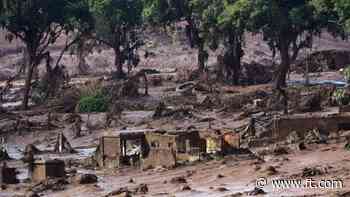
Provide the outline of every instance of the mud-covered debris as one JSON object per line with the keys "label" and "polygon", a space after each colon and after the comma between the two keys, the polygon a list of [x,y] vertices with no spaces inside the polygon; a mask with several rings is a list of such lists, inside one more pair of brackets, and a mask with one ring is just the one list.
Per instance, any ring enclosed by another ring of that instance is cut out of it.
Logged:
{"label": "mud-covered debris", "polygon": [[167,109],[166,105],[162,102],[160,102],[156,108],[154,114],[153,113],[153,118],[160,118],[164,116],[164,113],[166,113]]}
{"label": "mud-covered debris", "polygon": [[173,108],[167,107],[162,101],[157,107],[152,118],[157,119],[165,117],[171,117],[175,119],[181,119],[187,117],[193,117],[192,110],[192,109],[188,107],[183,107]]}
{"label": "mud-covered debris", "polygon": [[332,196],[336,197],[349,197],[350,195],[350,191],[346,191],[342,192],[338,192]]}
{"label": "mud-covered debris", "polygon": [[114,196],[121,197],[131,197],[131,193],[127,187],[123,187],[121,188],[120,188],[111,192],[104,196],[105,197],[116,197]]}
{"label": "mud-covered debris", "polygon": [[302,150],[306,150],[308,148],[306,147],[304,142],[299,142],[301,143],[297,143],[296,146],[297,150],[302,151]]}
{"label": "mud-covered debris", "polygon": [[193,189],[189,186],[190,185],[185,184],[187,185],[182,186],[181,191],[188,191]]}
{"label": "mud-covered debris", "polygon": [[11,159],[6,150],[7,149],[0,148],[0,161],[11,160]]}
{"label": "mud-covered debris", "polygon": [[216,191],[220,192],[224,192],[229,191],[227,188],[223,187],[220,187],[216,188]]}
{"label": "mud-covered debris", "polygon": [[193,176],[196,172],[197,171],[191,170],[187,170],[186,173],[186,177],[190,177]]}
{"label": "mud-covered debris", "polygon": [[170,181],[170,183],[174,184],[178,184],[187,183],[187,181],[184,176],[180,176],[178,177],[173,177]]}
{"label": "mud-covered debris", "polygon": [[139,194],[147,194],[149,190],[148,187],[148,185],[146,184],[141,184],[139,185],[135,188],[134,193]]}
{"label": "mud-covered debris", "polygon": [[161,76],[159,75],[152,75],[154,76],[150,76],[149,79],[151,85],[156,87],[158,86],[162,86],[163,82],[163,80]]}
{"label": "mud-covered debris", "polygon": [[263,190],[263,189],[255,187],[252,191],[247,192],[247,195],[252,196],[263,195],[267,193]]}
{"label": "mud-covered debris", "polygon": [[49,107],[50,107],[52,111],[66,113],[70,113],[74,112],[79,101],[80,97],[79,90],[70,88],[72,89],[69,89],[62,94],[62,96],[58,97],[55,99],[49,102]]}
{"label": "mud-covered debris", "polygon": [[262,170],[262,173],[268,176],[270,176],[278,174],[278,172],[274,166],[267,166],[266,168]]}
{"label": "mud-covered debris", "polygon": [[287,143],[292,144],[297,143],[301,141],[301,137],[299,135],[296,131],[292,131],[287,137]]}
{"label": "mud-covered debris", "polygon": [[299,101],[298,111],[301,112],[313,112],[320,111],[322,109],[321,106],[321,98],[320,94],[316,93],[314,94],[313,94],[301,97],[301,101]]}
{"label": "mud-covered debris", "polygon": [[42,181],[31,186],[30,190],[36,193],[44,192],[45,191],[49,190],[56,191],[60,191],[64,190],[68,182],[65,178],[51,178],[44,181]]}
{"label": "mud-covered debris", "polygon": [[304,168],[302,172],[302,177],[310,177],[319,176],[324,174],[324,170],[323,172],[322,170],[315,167],[310,167],[312,168]]}
{"label": "mud-covered debris", "polygon": [[25,153],[32,152],[34,154],[40,154],[42,151],[38,149],[35,145],[31,144],[29,144],[25,147],[24,152]]}
{"label": "mud-covered debris", "polygon": [[226,195],[223,197],[240,197],[244,195],[245,194],[239,192],[237,193]]}
{"label": "mud-covered debris", "polygon": [[54,152],[59,153],[76,153],[76,152],[72,147],[68,140],[61,131],[57,136],[57,140],[55,145]]}
{"label": "mud-covered debris", "polygon": [[41,196],[36,193],[32,191],[28,192],[27,193],[25,196],[26,197],[39,197]]}
{"label": "mud-covered debris", "polygon": [[288,149],[287,147],[275,146],[277,147],[273,148],[273,155],[278,156],[282,155],[289,154]]}
{"label": "mud-covered debris", "polygon": [[185,83],[180,85],[176,88],[176,92],[183,96],[189,96],[193,95],[193,90],[195,86],[195,83],[193,82],[187,82]]}
{"label": "mud-covered debris", "polygon": [[219,178],[224,178],[225,176],[221,174],[219,174],[218,173],[217,178],[221,179]]}
{"label": "mud-covered debris", "polygon": [[92,174],[78,174],[75,178],[74,182],[78,184],[90,184],[97,183],[98,181],[98,177],[96,175]]}
{"label": "mud-covered debris", "polygon": [[304,141],[306,144],[317,143],[326,143],[327,139],[327,136],[321,133],[319,129],[313,129],[309,131],[308,131],[306,135],[305,136]]}
{"label": "mud-covered debris", "polygon": [[77,174],[77,169],[73,168],[69,168],[68,170],[67,167],[65,171],[68,176],[72,176],[76,174]]}

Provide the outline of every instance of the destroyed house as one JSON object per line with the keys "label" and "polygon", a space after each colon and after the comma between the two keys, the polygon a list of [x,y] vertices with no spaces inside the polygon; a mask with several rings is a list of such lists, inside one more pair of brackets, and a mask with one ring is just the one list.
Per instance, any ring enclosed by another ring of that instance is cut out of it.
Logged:
{"label": "destroyed house", "polygon": [[174,167],[178,162],[187,161],[198,160],[200,153],[205,152],[205,143],[200,137],[198,131],[179,131],[175,132],[135,131],[130,132],[120,132],[116,134],[107,134],[100,139],[99,147],[97,148],[95,156],[98,166],[108,168],[119,168],[125,166],[143,166],[141,167],[159,166]]}
{"label": "destroyed house", "polygon": [[145,136],[144,132],[138,131],[134,132],[122,132],[114,134],[107,134],[100,138],[100,142],[95,155],[95,159],[100,167],[113,168],[118,168],[124,166],[135,166],[140,164],[142,158],[146,153],[147,148],[145,140]]}
{"label": "destroyed house", "polygon": [[204,138],[206,142],[206,153],[209,154],[224,154],[224,155],[233,153],[238,149],[240,148],[240,135],[234,131],[224,130],[220,131],[214,130],[206,130],[200,133],[203,140]]}
{"label": "destroyed house", "polygon": [[201,153],[205,152],[205,140],[201,139],[198,131],[175,131],[173,132],[150,132],[146,134],[146,140],[148,144],[149,148],[149,153],[144,161],[144,166],[164,166],[168,167],[175,166],[177,163],[185,161],[191,161],[198,160]]}

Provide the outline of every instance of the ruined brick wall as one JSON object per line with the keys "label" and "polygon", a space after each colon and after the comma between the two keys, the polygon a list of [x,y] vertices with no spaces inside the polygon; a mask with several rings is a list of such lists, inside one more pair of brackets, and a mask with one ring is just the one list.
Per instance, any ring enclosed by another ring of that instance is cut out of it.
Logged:
{"label": "ruined brick wall", "polygon": [[39,163],[35,163],[33,167],[32,180],[32,181],[37,182],[39,182],[45,180],[49,178],[56,178],[65,177],[65,165],[63,161],[55,161],[53,162],[46,162],[48,163],[43,162]]}
{"label": "ruined brick wall", "polygon": [[147,134],[146,135],[146,140],[150,148],[151,149],[155,148],[162,149],[169,149],[177,150],[176,137],[175,135],[165,135],[157,133],[149,133]]}
{"label": "ruined brick wall", "polygon": [[222,150],[224,154],[233,152],[236,149],[240,148],[240,135],[236,133],[227,133],[223,135],[223,139]]}
{"label": "ruined brick wall", "polygon": [[102,153],[99,159],[103,160],[99,162],[100,164],[100,166],[110,168],[118,168],[120,164],[121,148],[120,138],[118,137],[103,137],[101,141],[100,142],[100,148]]}
{"label": "ruined brick wall", "polygon": [[318,129],[321,131],[329,133],[336,132],[344,127],[344,125],[349,125],[350,121],[350,116],[333,116],[329,117],[299,117],[287,118],[276,120],[274,124],[275,126],[272,131],[273,133],[273,137],[277,139],[284,140],[291,132],[296,131],[300,136],[304,136],[307,132],[313,129]]}
{"label": "ruined brick wall", "polygon": [[148,157],[143,160],[142,166],[143,168],[147,168],[161,166],[168,168],[171,168],[176,166],[176,157],[174,151],[173,151],[169,149],[159,149],[155,148],[150,150]]}

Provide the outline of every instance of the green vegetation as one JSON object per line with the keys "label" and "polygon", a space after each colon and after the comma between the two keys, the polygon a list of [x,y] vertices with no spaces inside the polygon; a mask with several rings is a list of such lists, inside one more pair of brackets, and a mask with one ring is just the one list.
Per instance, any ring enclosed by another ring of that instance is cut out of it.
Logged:
{"label": "green vegetation", "polygon": [[79,112],[83,113],[100,112],[106,112],[108,108],[107,100],[106,98],[103,94],[99,93],[98,94],[89,96],[82,96],[79,101],[78,106],[78,108]]}
{"label": "green vegetation", "polygon": [[337,103],[339,105],[348,105],[350,102],[350,95],[348,94],[347,94],[346,90],[342,88],[338,88],[335,92],[334,90],[333,97],[333,98]]}
{"label": "green vegetation", "polygon": [[347,83],[349,83],[350,81],[350,66],[348,66],[348,67],[344,69],[343,74]]}
{"label": "green vegetation", "polygon": [[117,69],[117,78],[124,78],[123,65],[125,61],[136,66],[139,60],[136,52],[139,47],[143,44],[138,35],[142,24],[143,3],[142,0],[90,0],[91,10],[94,16],[96,22],[95,33],[97,41],[102,43],[113,49],[115,56],[114,63]]}

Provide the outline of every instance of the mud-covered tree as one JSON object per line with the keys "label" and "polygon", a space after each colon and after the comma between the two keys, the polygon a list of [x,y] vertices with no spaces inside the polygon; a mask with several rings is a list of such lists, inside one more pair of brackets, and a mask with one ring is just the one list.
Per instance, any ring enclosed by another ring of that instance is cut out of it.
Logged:
{"label": "mud-covered tree", "polygon": [[19,39],[24,43],[28,53],[29,62],[26,66],[26,74],[25,87],[23,101],[23,108],[27,110],[32,83],[33,73],[43,59],[49,57],[49,47],[53,45],[61,35],[66,34],[77,29],[76,25],[85,26],[85,17],[89,12],[85,10],[82,1],[84,0],[62,0],[59,2],[52,0],[0,0],[0,27],[5,29],[8,33],[7,37],[9,41],[15,39]]}
{"label": "mud-covered tree", "polygon": [[128,60],[138,62],[136,56],[136,51],[142,43],[138,34],[143,21],[142,13],[143,13],[143,0],[90,0],[93,13],[94,13],[96,24],[95,32],[97,40],[102,43],[113,49],[115,57],[114,62],[117,70],[116,75],[117,78],[124,78],[125,74],[123,70],[123,64]]}

